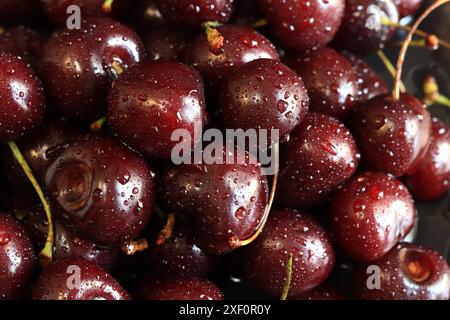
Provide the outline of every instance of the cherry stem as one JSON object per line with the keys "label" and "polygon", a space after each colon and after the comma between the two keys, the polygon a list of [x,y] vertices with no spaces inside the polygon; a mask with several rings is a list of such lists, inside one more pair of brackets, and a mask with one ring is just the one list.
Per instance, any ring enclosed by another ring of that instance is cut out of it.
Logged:
{"label": "cherry stem", "polygon": [[[395,77],[395,72],[396,74],[395,68],[389,59],[382,50],[377,50],[377,54],[380,59],[393,78]],[[400,88],[401,92],[405,92],[407,91],[405,86],[403,82],[400,79]]]}
{"label": "cherry stem", "polygon": [[102,128],[105,123],[106,123],[107,119],[106,117],[102,117],[94,122],[89,126],[90,130],[95,133],[101,131]]}
{"label": "cherry stem", "polygon": [[273,203],[278,181],[279,163],[279,144],[278,142],[273,145],[273,150],[271,151],[275,153],[275,163],[274,165],[275,169],[275,173],[273,179],[268,203],[266,207],[262,218],[260,224],[257,229],[248,239],[242,240],[238,239],[234,237],[230,239],[230,246],[234,248],[248,245],[256,239],[262,231],[267,221]]}
{"label": "cherry stem", "polygon": [[112,7],[114,0],[105,0],[103,3],[102,8],[103,12],[108,13],[110,13],[112,11]]}
{"label": "cherry stem", "polygon": [[266,26],[269,24],[267,20],[268,19],[260,19],[252,23],[252,27],[256,29],[259,28]]}
{"label": "cherry stem", "polygon": [[31,169],[25,159],[23,155],[17,145],[14,141],[9,141],[8,145],[13,155],[19,164],[33,186],[39,197],[41,201],[46,214],[48,225],[48,229],[46,241],[44,247],[39,254],[40,264],[44,267],[52,263],[53,250],[54,236],[52,215],[50,207],[46,198],[42,190],[33,174]]}
{"label": "cherry stem", "polygon": [[427,75],[424,79],[423,84],[423,91],[425,95],[425,97],[424,102],[428,105],[430,105],[434,103],[437,103],[450,107],[450,99],[439,92],[439,87],[435,78],[431,75]]}
{"label": "cherry stem", "polygon": [[219,55],[223,53],[224,42],[224,38],[222,35],[216,28],[217,28],[223,25],[217,22],[206,22],[202,24],[202,26],[205,31],[209,48],[209,51],[215,55]]}
{"label": "cherry stem", "polygon": [[134,241],[130,241],[124,244],[121,248],[123,252],[127,255],[133,255],[138,252],[141,252],[145,250],[149,247],[149,245],[148,241],[144,238],[143,239],[139,239]]}
{"label": "cherry stem", "polygon": [[113,61],[111,64],[110,68],[108,68],[107,72],[110,78],[113,80],[112,87],[114,86],[114,83],[123,72],[124,70],[118,61]]}
{"label": "cherry stem", "polygon": [[450,0],[438,0],[429,6],[417,19],[409,31],[403,44],[400,51],[397,62],[395,79],[394,80],[394,84],[392,92],[392,97],[394,101],[398,100],[400,96],[400,86],[399,88],[401,76],[403,63],[404,63],[405,57],[409,44],[412,40],[413,35],[417,30],[419,26],[426,17],[433,11],[437,8],[446,3],[450,1]]}
{"label": "cherry stem", "polygon": [[167,219],[166,224],[163,228],[159,233],[157,237],[156,242],[157,245],[161,245],[165,243],[167,239],[171,237],[173,230],[173,229],[175,222],[175,215],[174,213],[170,213],[167,215]]}
{"label": "cherry stem", "polygon": [[5,31],[6,30],[2,27],[0,27],[0,34],[4,33]]}
{"label": "cherry stem", "polygon": [[292,253],[289,253],[288,258],[286,264],[286,279],[282,292],[280,299],[281,300],[286,300],[288,296],[289,291],[292,277],[292,271],[293,257]]}

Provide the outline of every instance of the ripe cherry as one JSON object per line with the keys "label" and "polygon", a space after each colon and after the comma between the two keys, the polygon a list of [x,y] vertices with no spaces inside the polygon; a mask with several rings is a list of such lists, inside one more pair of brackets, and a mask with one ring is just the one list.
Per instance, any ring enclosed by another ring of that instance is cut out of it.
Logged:
{"label": "ripe cherry", "polygon": [[305,1],[293,0],[259,0],[260,7],[268,19],[275,35],[282,45],[289,49],[296,51],[303,51],[309,49],[316,50],[323,47],[332,40],[340,25],[343,17],[345,4],[345,0],[330,0],[326,1],[320,0]]}
{"label": "ripe cherry", "polygon": [[[96,265],[81,258],[75,259],[68,259],[56,262],[45,268],[39,277],[34,287],[32,296],[34,300],[127,300],[131,298],[128,294],[112,276]],[[79,279],[80,283],[75,282]]]}
{"label": "ripe cherry", "polygon": [[49,165],[45,175],[45,186],[55,206],[55,212],[64,221],[66,226],[72,225],[81,232],[84,237],[100,245],[119,245],[136,237],[143,231],[152,214],[154,203],[154,175],[148,165],[142,158],[113,139],[101,136],[87,136],[79,140],[72,142],[57,155]]}
{"label": "ripe cherry", "polygon": [[378,300],[448,300],[450,296],[450,268],[444,258],[434,251],[414,244],[404,243],[399,243],[382,258],[370,264],[378,266],[381,272],[379,288],[375,288],[369,289],[367,285],[369,282],[368,277],[372,274],[367,272],[369,264],[364,264],[359,265],[355,271],[353,285],[355,298],[361,299]]}
{"label": "ripe cherry", "polygon": [[385,255],[397,242],[405,237],[413,227],[415,218],[415,208],[411,195],[403,184],[392,176],[381,173],[366,172],[359,174],[344,184],[344,186],[336,192],[333,198],[330,211],[330,218],[332,229],[336,243],[346,255],[357,261],[374,261]]}
{"label": "ripe cherry", "polygon": [[289,66],[299,74],[302,78],[308,91],[310,102],[311,110],[323,113],[343,119],[347,117],[350,111],[354,107],[358,94],[358,78],[352,68],[352,64],[343,56],[331,48],[325,48],[303,56],[298,56],[290,61]]}
{"label": "ripe cherry", "polygon": [[14,219],[8,215],[0,212],[0,300],[22,299],[33,275],[36,259],[31,241],[27,234],[26,230]]}
{"label": "ripe cherry", "polygon": [[417,12],[417,11],[421,6],[423,2],[423,0],[393,0],[396,5],[398,10],[399,15],[399,19],[407,16],[412,15]]}
{"label": "ripe cherry", "polygon": [[[194,138],[194,128],[197,123],[201,127],[206,123],[207,117],[205,108],[203,83],[200,74],[191,67],[172,61],[152,61],[137,65],[124,72],[112,88],[108,101],[108,121],[112,128],[124,142],[151,158],[159,158],[166,159],[170,158],[172,149],[178,142],[171,140],[172,133],[177,129],[186,129]],[[193,141],[193,145],[199,141]]]}
{"label": "ripe cherry", "polygon": [[148,60],[175,60],[179,61],[183,60],[184,55],[190,41],[190,37],[186,33],[169,29],[158,29],[150,32],[146,34],[143,38],[143,42],[148,54]]}
{"label": "ripe cherry", "polygon": [[291,135],[291,139],[283,152],[280,168],[280,177],[276,195],[277,204],[284,207],[296,208],[313,207],[319,205],[327,198],[328,194],[353,175],[357,167],[359,160],[355,142],[351,134],[340,121],[326,115],[315,113],[309,113],[304,120],[294,131]]}
{"label": "ripe cherry", "polygon": [[325,300],[346,300],[349,298],[334,284],[327,280],[326,282],[315,288],[293,298],[293,300],[320,300],[318,301]]}
{"label": "ripe cherry", "polygon": [[437,199],[447,194],[450,187],[450,132],[446,125],[436,118],[432,118],[432,130],[429,147],[424,157],[419,164],[417,170],[411,175],[405,177],[405,183],[412,194],[416,199],[428,201]]}
{"label": "ripe cherry", "polygon": [[144,56],[144,51],[141,41],[133,31],[120,23],[107,18],[100,18],[83,22],[81,30],[61,30],[54,33],[45,46],[40,74],[51,103],[53,107],[64,116],[72,120],[87,122],[94,121],[106,112],[106,100],[111,84],[111,76],[115,77],[119,72],[116,68],[125,69],[143,60]]}
{"label": "ripe cherry", "polygon": [[262,233],[254,243],[244,249],[244,266],[247,279],[256,287],[273,296],[280,296],[286,281],[286,263],[290,253],[292,257],[292,276],[289,291],[289,297],[294,297],[314,288],[321,284],[328,276],[333,269],[334,261],[334,254],[331,242],[326,232],[313,217],[305,213],[285,210],[272,212]]}

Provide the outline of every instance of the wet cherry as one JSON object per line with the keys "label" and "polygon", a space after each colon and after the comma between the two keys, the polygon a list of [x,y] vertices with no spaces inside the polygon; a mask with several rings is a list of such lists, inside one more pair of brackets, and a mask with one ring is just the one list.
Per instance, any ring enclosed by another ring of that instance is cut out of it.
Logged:
{"label": "wet cherry", "polygon": [[186,33],[169,29],[158,29],[150,32],[146,34],[143,38],[143,42],[148,54],[148,60],[173,60],[182,61],[184,57],[185,52],[191,39]]}

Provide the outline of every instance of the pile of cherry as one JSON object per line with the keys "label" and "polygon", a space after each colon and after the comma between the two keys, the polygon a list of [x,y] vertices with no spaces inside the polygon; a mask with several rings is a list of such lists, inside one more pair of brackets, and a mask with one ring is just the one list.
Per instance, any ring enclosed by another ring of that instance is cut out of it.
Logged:
{"label": "pile of cherry", "polygon": [[[0,299],[227,299],[224,283],[231,280],[238,291],[247,286],[276,299],[450,299],[450,268],[444,258],[434,251],[409,242],[417,216],[414,200],[431,201],[446,196],[450,187],[450,131],[442,122],[431,116],[422,100],[400,90],[401,54],[393,92],[359,56],[381,48],[391,37],[400,18],[416,14],[422,0],[154,0],[0,0],[0,139],[2,150],[0,176]],[[195,122],[206,128],[233,129],[279,129],[279,174],[267,177],[246,151],[235,149],[233,157],[244,157],[245,164],[172,164],[171,152],[176,143],[170,139],[175,129],[185,129],[193,135]],[[67,29],[68,5],[79,5],[83,19],[80,29]],[[389,22],[375,28],[368,23],[375,6]],[[344,261],[349,275],[343,278],[337,263]]]}

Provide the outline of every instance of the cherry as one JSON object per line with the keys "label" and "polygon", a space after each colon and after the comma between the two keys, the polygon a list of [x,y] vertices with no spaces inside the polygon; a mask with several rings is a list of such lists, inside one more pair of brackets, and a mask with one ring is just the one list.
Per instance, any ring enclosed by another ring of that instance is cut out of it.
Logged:
{"label": "cherry", "polygon": [[294,297],[314,288],[321,284],[328,276],[333,269],[334,261],[334,254],[332,246],[326,232],[311,215],[301,212],[285,210],[272,212],[262,233],[255,242],[244,249],[244,266],[247,279],[256,287],[274,296],[280,296],[286,281],[286,269],[285,265],[288,259],[288,255],[292,254],[292,276],[289,291],[289,297]]}
{"label": "cherry", "polygon": [[170,24],[182,27],[193,28],[199,28],[203,22],[212,21],[223,23],[228,21],[232,13],[234,0],[157,0],[157,6],[165,20],[167,20]]}
{"label": "cherry", "polygon": [[408,94],[401,94],[397,101],[390,95],[385,94],[373,98],[358,106],[355,110],[352,120],[353,132],[362,156],[362,164],[367,170],[382,171],[398,176],[413,173],[426,153],[431,133],[431,118],[424,104],[414,97]]}
{"label": "cherry", "polygon": [[405,177],[405,181],[406,185],[412,194],[416,199],[428,201],[437,199],[447,194],[450,187],[450,133],[448,128],[440,121],[436,118],[432,118],[432,130],[429,147],[425,156],[418,166],[417,170],[411,175]]}
{"label": "cherry", "polygon": [[279,60],[278,54],[272,43],[262,35],[256,31],[246,26],[228,25],[216,28],[224,38],[224,42],[222,50],[220,54],[215,54],[210,51],[208,40],[205,34],[201,34],[195,38],[186,54],[186,62],[200,71],[205,80],[208,89],[216,93],[222,82],[233,72],[241,66],[253,60],[263,58]]}
{"label": "cherry", "polygon": [[[67,12],[67,8],[72,5],[78,6],[81,10],[81,14],[83,19],[89,18],[108,17],[114,18],[119,16],[119,15],[127,10],[130,0],[115,0],[111,1],[105,0],[40,0],[45,13],[54,24],[60,26],[65,26],[68,19],[72,13],[68,14]],[[107,5],[109,1],[112,5]]]}
{"label": "cherry", "polygon": [[343,17],[345,4],[345,0],[330,0],[326,1],[320,0],[305,1],[293,0],[259,0],[260,7],[268,19],[277,39],[287,48],[296,51],[303,51],[309,49],[318,49],[323,47],[332,40],[340,25]]}
{"label": "cherry", "polygon": [[[207,253],[214,254],[222,254],[227,253],[235,249],[252,236],[260,227],[268,200],[268,183],[266,177],[262,175],[262,170],[259,164],[254,164],[248,153],[238,150],[232,154],[234,160],[233,164],[189,164],[169,167],[165,171],[161,179],[159,195],[168,212],[176,212],[192,221],[194,236],[197,245]],[[238,157],[245,157],[245,163],[241,164],[237,162]],[[223,156],[225,160],[225,150]]]}
{"label": "cherry", "polygon": [[35,68],[37,68],[41,57],[45,40],[44,36],[33,30],[22,26],[11,28],[0,34],[0,51],[6,52],[16,56],[21,56],[25,61],[29,63]]}
{"label": "cherry", "polygon": [[85,238],[101,245],[118,245],[134,239],[143,231],[152,214],[154,203],[154,175],[145,161],[139,156],[111,138],[100,136],[87,136],[79,140],[72,142],[57,155],[49,165],[45,175],[45,185],[54,204],[56,214],[65,221],[65,225],[72,225],[79,230]]}
{"label": "cherry", "polygon": [[222,87],[220,94],[220,117],[224,126],[228,128],[237,129],[241,128],[245,130],[250,128],[267,129],[278,129],[281,141],[286,141],[292,131],[304,118],[308,110],[308,97],[302,79],[293,71],[278,61],[269,59],[258,59],[243,65],[227,78]]}
{"label": "cherry", "polygon": [[139,64],[124,72],[112,88],[108,101],[108,121],[112,128],[127,144],[151,158],[161,158],[166,159],[170,158],[172,149],[178,142],[172,141],[171,136],[175,129],[185,129],[189,131],[191,137],[194,137],[194,125],[199,123],[202,127],[208,119],[205,108],[203,83],[199,73],[191,67],[172,61],[154,61]]}
{"label": "cherry", "polygon": [[29,133],[40,124],[43,117],[45,106],[44,96],[42,86],[39,80],[29,66],[20,59],[9,54],[0,52],[0,95],[2,99],[0,110],[0,141],[4,142],[17,139]]}
{"label": "cherry", "polygon": [[43,15],[39,0],[0,0],[0,19],[2,26],[10,26],[19,25],[24,23],[28,25],[36,25],[42,22],[42,17]]}
{"label": "cherry", "polygon": [[32,244],[24,228],[14,219],[8,215],[0,213],[0,300],[9,299],[22,299],[33,275],[36,259]]}
{"label": "cherry", "polygon": [[152,30],[156,30],[167,26],[167,22],[163,19],[161,14],[156,5],[157,0],[134,0],[132,6],[128,9],[129,15],[129,21],[136,29],[139,34],[144,34]]}
{"label": "cherry", "polygon": [[351,134],[340,121],[326,115],[315,113],[309,113],[291,135],[291,141],[287,144],[282,156],[280,168],[280,177],[276,195],[276,201],[281,206],[294,208],[313,207],[319,205],[327,198],[328,194],[353,175],[357,167],[359,159],[355,143]]}
{"label": "cherry", "polygon": [[326,280],[326,282],[315,288],[293,298],[293,300],[346,300],[349,298],[344,294],[332,283]]}
{"label": "cherry", "polygon": [[352,68],[352,64],[343,56],[331,48],[325,48],[303,56],[297,56],[288,63],[290,67],[298,73],[302,78],[308,91],[310,99],[311,110],[323,113],[343,119],[347,117],[350,111],[354,107],[358,94],[358,78]]}
{"label": "cherry", "polygon": [[32,296],[34,300],[127,300],[131,298],[128,294],[112,276],[96,265],[81,258],[76,258],[59,261],[45,268],[39,277],[34,287]]}
{"label": "cherry", "polygon": [[415,218],[415,208],[411,195],[403,184],[392,176],[381,173],[364,172],[357,175],[347,182],[335,194],[332,201],[330,212],[330,219],[333,233],[337,244],[346,255],[357,261],[374,261],[385,255],[397,242],[405,237],[413,227]]}
{"label": "cherry", "polygon": [[188,46],[190,39],[185,33],[168,29],[158,29],[150,32],[146,34],[143,38],[143,42],[148,54],[148,60],[176,60],[181,61]]}
{"label": "cherry", "polygon": [[125,69],[143,60],[144,56],[144,50],[140,39],[130,28],[107,18],[100,18],[84,22],[81,30],[62,30],[55,32],[46,44],[42,59],[42,66],[40,74],[53,107],[64,116],[72,120],[89,122],[95,120],[104,114],[106,107],[105,101],[111,85],[110,75],[119,73],[116,69]]}
{"label": "cherry", "polygon": [[384,25],[382,20],[387,19],[392,22],[397,23],[399,18],[397,8],[392,0],[346,0],[345,13],[339,31],[336,35],[335,42],[337,46],[358,53],[366,53],[384,47],[384,43],[393,35],[395,28]]}
{"label": "cherry", "polygon": [[367,272],[369,264],[361,264],[356,268],[354,276],[354,296],[359,299],[382,300],[448,300],[450,296],[450,268],[444,258],[434,251],[414,244],[404,243],[399,243],[382,258],[372,263],[379,267],[381,271],[379,288],[369,289],[367,283],[369,282],[368,277],[372,274]]}
{"label": "cherry", "polygon": [[417,11],[421,6],[423,2],[423,0],[393,0],[396,5],[398,10],[399,16],[399,18],[402,18],[411,15],[415,14]]}

